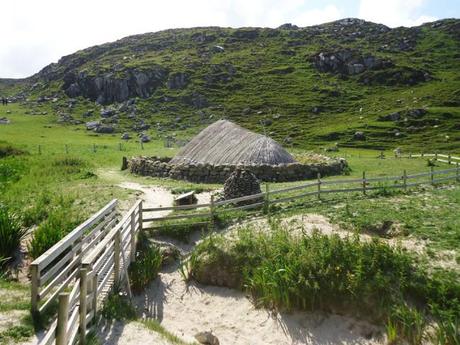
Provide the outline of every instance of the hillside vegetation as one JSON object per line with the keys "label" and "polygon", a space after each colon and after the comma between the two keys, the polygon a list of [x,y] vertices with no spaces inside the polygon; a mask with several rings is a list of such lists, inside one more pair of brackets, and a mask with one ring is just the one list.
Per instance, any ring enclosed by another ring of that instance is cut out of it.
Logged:
{"label": "hillside vegetation", "polygon": [[460,94],[460,20],[448,19],[416,27],[391,29],[386,26],[356,19],[346,19],[322,25],[302,28],[287,24],[277,28],[225,28],[213,27],[169,30],[127,37],[115,42],[89,48],[64,57],[28,79],[18,81],[0,80],[0,92],[8,92],[16,100],[26,102],[31,114],[51,113],[57,115],[60,122],[75,124],[99,120],[94,128],[101,133],[144,133],[179,141],[190,137],[206,125],[220,118],[227,118],[259,133],[266,133],[284,145],[302,148],[337,143],[343,146],[370,148],[391,148],[402,146],[423,149],[453,150],[459,146]]}

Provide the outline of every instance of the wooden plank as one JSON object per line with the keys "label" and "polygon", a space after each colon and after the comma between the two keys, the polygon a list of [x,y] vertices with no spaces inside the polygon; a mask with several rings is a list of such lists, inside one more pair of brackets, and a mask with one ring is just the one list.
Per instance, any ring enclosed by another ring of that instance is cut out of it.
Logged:
{"label": "wooden plank", "polygon": [[97,222],[106,214],[112,210],[117,204],[117,199],[114,199],[105,206],[100,210],[76,228],[54,245],[38,258],[32,262],[39,266],[39,270],[43,268],[50,263],[65,250],[79,238],[83,235],[84,231]]}
{"label": "wooden plank", "polygon": [[308,196],[315,195],[319,194],[318,193],[317,191],[311,191],[313,192],[308,192],[293,196],[270,200],[270,204],[274,204],[282,202],[292,201],[298,199]]}
{"label": "wooden plank", "polygon": [[160,221],[171,220],[182,219],[200,217],[208,217],[212,214],[210,213],[195,213],[191,214],[184,214],[172,216],[168,216],[156,218],[151,218],[143,219],[143,222],[151,222]]}
{"label": "wooden plank", "polygon": [[[73,251],[69,251],[58,263],[45,273],[42,276],[40,282],[40,286],[46,285],[47,282],[52,279],[55,279],[55,275],[60,271],[61,271],[58,275],[62,274],[61,270],[64,265],[69,264],[66,266],[70,266],[75,263],[78,258],[79,257],[77,257],[72,260],[70,260],[74,257],[75,253]],[[68,269],[68,267],[65,269],[64,270]]]}
{"label": "wooden plank", "polygon": [[74,264],[79,262],[79,258],[77,256],[72,263],[65,268],[47,285],[43,288],[39,294],[41,300],[44,296],[45,296],[62,281],[69,272],[73,269],[77,269],[77,267],[74,267]]}
{"label": "wooden plank", "polygon": [[116,219],[113,219],[108,225],[106,229],[98,234],[88,245],[88,246],[83,249],[82,252],[82,256],[86,254],[87,251],[95,247],[99,242],[104,235],[106,235],[110,228],[114,226],[116,222]]}
{"label": "wooden plank", "polygon": [[270,191],[270,194],[273,195],[282,193],[287,192],[299,190],[315,186],[317,185],[316,181],[315,183],[311,183],[294,186],[281,189],[273,190]]}
{"label": "wooden plank", "polygon": [[103,289],[107,283],[111,276],[113,272],[114,268],[114,266],[111,266],[106,275],[103,279],[100,285],[97,293],[99,294]]}
{"label": "wooden plank", "polygon": [[58,296],[67,286],[71,280],[75,278],[75,277],[79,270],[75,270],[52,294],[46,301],[39,309],[40,313],[44,311]]}
{"label": "wooden plank", "polygon": [[96,261],[92,267],[95,272],[100,272],[100,269],[105,263],[111,255],[113,255],[115,243],[113,242],[109,244],[107,248],[102,254]]}
{"label": "wooden plank", "polygon": [[51,325],[47,332],[46,332],[45,336],[39,343],[39,345],[50,345],[55,341],[57,324],[57,318]]}
{"label": "wooden plank", "polygon": [[203,204],[188,205],[176,206],[171,206],[161,207],[151,208],[147,207],[143,209],[143,212],[155,212],[159,211],[178,210],[185,210],[196,209],[201,208],[210,207],[210,203],[205,203]]}
{"label": "wooden plank", "polygon": [[231,203],[236,203],[238,202],[251,200],[264,197],[264,193],[257,193],[259,194],[255,194],[226,200],[220,201],[214,203],[214,206],[219,206]]}
{"label": "wooden plank", "polygon": [[[324,185],[339,184],[343,184],[362,183],[362,179],[361,178],[359,179],[352,179],[334,180],[321,180],[321,184]],[[316,182],[312,185],[317,186],[317,182]]]}
{"label": "wooden plank", "polygon": [[455,179],[458,177],[454,176],[449,176],[447,177],[435,179],[433,181],[434,183],[450,180]]}
{"label": "wooden plank", "polygon": [[89,233],[85,234],[84,238],[82,240],[83,246],[86,247],[85,244],[87,245],[92,242],[92,240],[93,236],[97,236],[97,233],[100,231],[104,232],[106,227],[109,227],[109,223],[110,224],[114,221],[116,221],[116,218],[117,212],[115,208],[110,214],[103,218],[101,222],[90,231]]}
{"label": "wooden plank", "polygon": [[119,223],[111,230],[110,230],[106,237],[89,253],[82,259],[82,264],[92,264],[105,249],[108,244],[113,241],[114,238],[120,227],[121,223]]}

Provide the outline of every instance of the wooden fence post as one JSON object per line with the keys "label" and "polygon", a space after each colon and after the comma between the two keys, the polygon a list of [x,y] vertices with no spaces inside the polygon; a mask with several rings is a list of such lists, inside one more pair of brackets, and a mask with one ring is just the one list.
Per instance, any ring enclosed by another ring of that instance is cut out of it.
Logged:
{"label": "wooden fence post", "polygon": [[39,284],[40,276],[38,268],[40,268],[35,264],[31,264],[30,266],[31,280],[31,310],[33,315],[34,315],[39,312],[38,311]]}
{"label": "wooden fence post", "polygon": [[79,310],[79,322],[80,340],[80,344],[84,345],[86,338],[86,328],[87,330],[86,324],[87,306],[88,284],[88,271],[87,267],[82,267],[80,270],[80,287]]}
{"label": "wooden fence post", "polygon": [[136,257],[136,238],[135,219],[135,211],[133,211],[133,213],[131,215],[130,227],[131,237],[131,253],[130,257],[131,257],[130,261],[133,262],[135,261]]}
{"label": "wooden fence post", "polygon": [[120,269],[121,249],[121,234],[119,228],[116,234],[115,233],[114,246],[114,282],[115,284],[119,282],[120,278]]}
{"label": "wooden fence post", "polygon": [[56,345],[67,345],[67,329],[69,309],[69,293],[59,293],[59,304],[57,322]]}
{"label": "wooden fence post", "polygon": [[448,163],[449,165],[452,164],[451,158],[451,154],[449,154],[448,157]]}
{"label": "wooden fence post", "polygon": [[460,165],[458,161],[456,164],[456,178],[457,182],[460,182]]}
{"label": "wooden fence post", "polygon": [[366,187],[367,183],[366,180],[366,176],[365,171],[363,171],[362,180],[363,194],[366,195]]}
{"label": "wooden fence post", "polygon": [[92,309],[94,317],[93,322],[94,320],[93,324],[96,324],[97,306],[98,288],[98,274],[95,272],[93,276],[92,285],[92,290],[94,294],[93,296],[92,305],[91,309]]}
{"label": "wooden fence post", "polygon": [[265,185],[265,197],[264,201],[265,211],[268,217],[269,219],[270,217],[270,207],[269,190],[269,185],[267,182]]}
{"label": "wooden fence post", "polygon": [[143,230],[143,204],[142,200],[139,204],[138,219],[139,225],[138,223],[139,231],[141,231]]}
{"label": "wooden fence post", "polygon": [[421,158],[424,158],[424,152],[422,150],[421,154]]}
{"label": "wooden fence post", "polygon": [[318,199],[321,199],[320,192],[321,194],[321,174],[319,173],[317,173],[317,192],[318,190],[317,195]]}
{"label": "wooden fence post", "polygon": [[405,169],[403,172],[403,181],[404,189],[406,192],[407,188],[407,173]]}
{"label": "wooden fence post", "polygon": [[409,159],[413,158],[412,157],[412,153],[410,151],[409,155]]}
{"label": "wooden fence post", "polygon": [[432,166],[430,166],[430,180],[432,185],[434,185],[434,167]]}
{"label": "wooden fence post", "polygon": [[211,226],[212,230],[214,230],[215,224],[215,209],[214,196],[215,195],[211,194],[210,204],[210,208]]}
{"label": "wooden fence post", "polygon": [[438,159],[438,154],[436,151],[434,159],[436,162]]}

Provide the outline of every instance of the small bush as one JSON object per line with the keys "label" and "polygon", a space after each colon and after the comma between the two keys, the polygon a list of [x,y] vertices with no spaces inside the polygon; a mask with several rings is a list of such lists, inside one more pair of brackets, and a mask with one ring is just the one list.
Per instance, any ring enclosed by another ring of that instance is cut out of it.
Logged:
{"label": "small bush", "polygon": [[60,210],[52,213],[49,216],[37,229],[34,233],[32,240],[29,245],[29,255],[33,258],[37,258],[66,235],[69,230],[74,227],[65,211]]}
{"label": "small bush", "polygon": [[20,221],[18,219],[5,205],[0,204],[0,257],[9,258],[14,256],[15,252],[19,247],[22,239],[26,233],[27,230],[21,227]]}
{"label": "small bush", "polygon": [[0,144],[0,158],[2,158],[10,156],[15,156],[25,154],[27,152],[20,149],[14,148],[14,147],[10,145]]}
{"label": "small bush", "polygon": [[129,268],[129,274],[132,291],[138,293],[143,291],[154,278],[155,280],[162,263],[162,256],[158,247],[150,244],[142,233],[139,236],[136,256],[136,260],[132,262]]}

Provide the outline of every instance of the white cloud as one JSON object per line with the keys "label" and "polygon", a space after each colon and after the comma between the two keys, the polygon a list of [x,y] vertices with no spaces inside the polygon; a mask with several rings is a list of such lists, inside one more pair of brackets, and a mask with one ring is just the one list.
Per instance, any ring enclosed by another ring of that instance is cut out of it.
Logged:
{"label": "white cloud", "polygon": [[341,14],[337,7],[333,5],[329,5],[321,9],[316,9],[304,12],[297,16],[294,21],[297,25],[302,26],[314,25],[332,21],[337,20],[341,18]]}
{"label": "white cloud", "polygon": [[422,23],[436,20],[438,18],[418,13],[426,0],[360,0],[359,13],[358,17],[367,20],[384,24],[391,27],[404,26],[414,26],[422,24]]}

